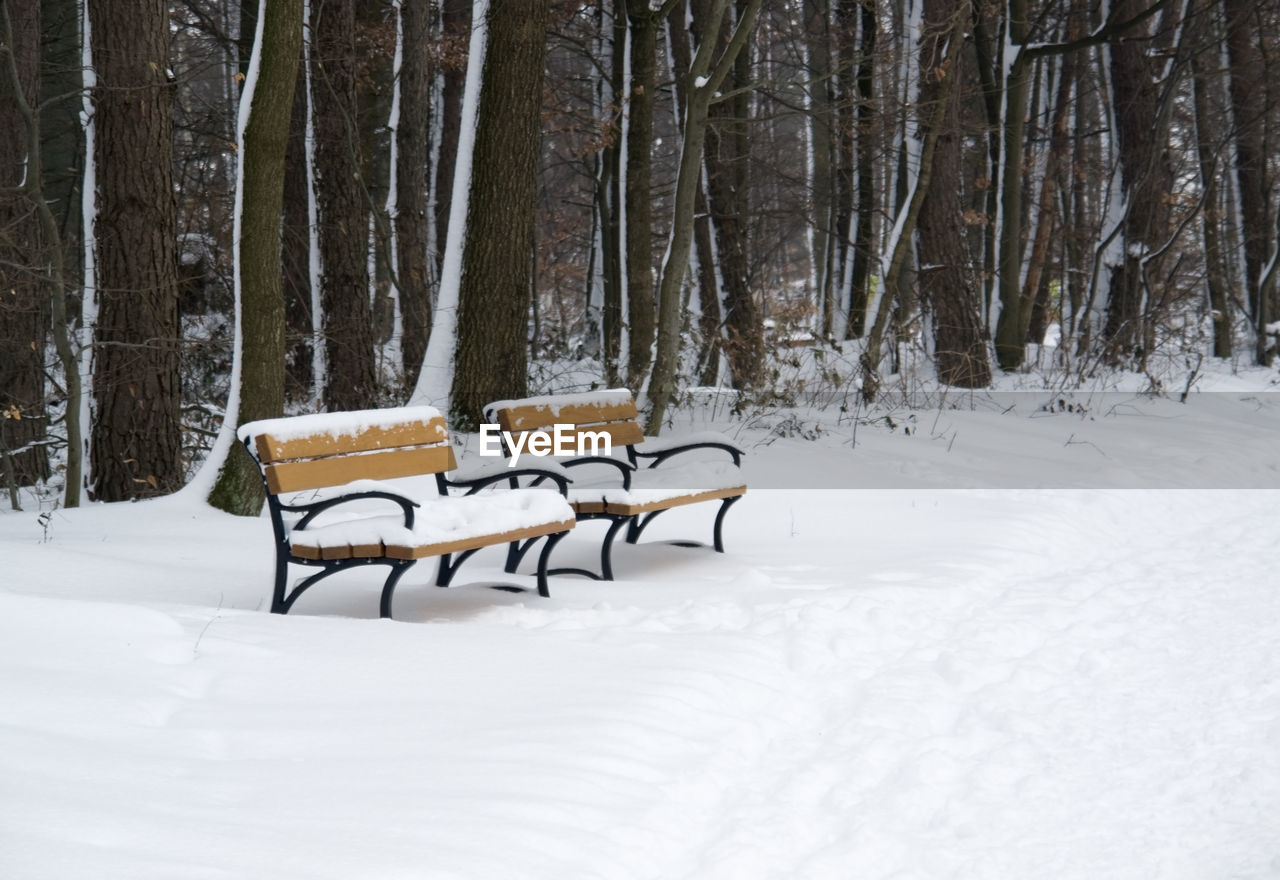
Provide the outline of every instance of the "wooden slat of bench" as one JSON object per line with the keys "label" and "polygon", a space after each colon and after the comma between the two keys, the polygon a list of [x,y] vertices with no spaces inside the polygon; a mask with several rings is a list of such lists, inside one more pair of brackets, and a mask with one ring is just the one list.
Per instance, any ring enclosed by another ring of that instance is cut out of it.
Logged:
{"label": "wooden slat of bench", "polygon": [[[600,505],[605,513],[630,516],[711,500],[743,495],[746,493],[746,485],[694,492],[689,494],[641,503],[628,503],[606,502]],[[584,513],[601,511],[579,510]]]}
{"label": "wooden slat of bench", "polygon": [[385,555],[390,558],[410,560],[461,552],[468,550],[507,543],[569,530],[573,528],[575,521],[571,519],[511,530],[506,532],[477,536],[461,540],[424,545],[385,545]]}
{"label": "wooden slat of bench", "polygon": [[264,471],[268,487],[273,494],[339,485],[363,479],[378,480],[425,474],[433,474],[453,470],[456,466],[452,445],[442,445],[391,449],[354,455],[337,455],[329,457],[289,461],[266,465]]}
{"label": "wooden slat of bench", "polygon": [[258,435],[254,441],[260,462],[267,463],[329,455],[340,449],[343,453],[360,452],[443,443],[447,438],[447,430],[443,418],[438,417],[425,421],[416,421],[386,426],[371,426],[353,434],[333,435],[325,432],[302,437],[278,438],[268,434]]}
{"label": "wooden slat of bench", "polygon": [[572,424],[585,426],[604,423],[634,421],[639,415],[633,398],[627,398],[613,403],[567,404],[560,407],[547,404],[518,406],[499,410],[497,415],[500,428],[512,432],[546,429],[557,423]]}

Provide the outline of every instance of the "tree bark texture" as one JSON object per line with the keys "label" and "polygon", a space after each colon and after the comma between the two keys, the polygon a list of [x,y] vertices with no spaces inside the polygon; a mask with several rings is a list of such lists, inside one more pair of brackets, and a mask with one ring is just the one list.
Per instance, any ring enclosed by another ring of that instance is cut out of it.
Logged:
{"label": "tree bark texture", "polygon": [[1264,32],[1261,5],[1251,0],[1223,0],[1226,17],[1228,59],[1230,63],[1230,92],[1236,136],[1236,175],[1240,204],[1250,317],[1257,329],[1255,359],[1258,364],[1270,364],[1275,354],[1264,328],[1275,319],[1271,301],[1273,292],[1264,289],[1263,270],[1271,255],[1274,223],[1271,218],[1271,187],[1267,172],[1268,149],[1266,116],[1267,108],[1266,68],[1261,47]]}
{"label": "tree bark texture", "polygon": [[[1151,21],[1143,21],[1112,42],[1110,76],[1123,191],[1127,209],[1122,225],[1123,256],[1118,264],[1111,267],[1110,290],[1104,327],[1108,361],[1116,366],[1131,360],[1141,367],[1147,353],[1151,311],[1165,298],[1164,283],[1159,270],[1161,260],[1148,259],[1154,251],[1164,245],[1170,232],[1169,198],[1173,185],[1173,173],[1166,150],[1152,148],[1163,141],[1166,114],[1161,113],[1162,87],[1156,60],[1150,56]],[[1145,0],[1119,0],[1120,14],[1126,19],[1140,11]]]}
{"label": "tree bark texture", "polygon": [[550,0],[533,0],[521,5],[494,3],[487,16],[488,38],[479,103],[459,301],[456,356],[451,398],[451,428],[461,431],[476,430],[484,403],[497,399],[523,396],[527,393],[528,321],[532,282],[534,214],[541,129],[542,85]]}
{"label": "tree bark texture", "polygon": [[641,388],[649,373],[656,328],[653,264],[652,177],[653,117],[657,87],[657,68],[656,53],[659,19],[646,3],[632,1],[626,4],[631,38],[631,78],[628,95],[629,117],[627,132],[625,182],[625,232],[627,304],[629,328],[627,383],[633,390]]}
{"label": "tree bark texture", "polygon": [[29,153],[31,130],[19,110],[20,97],[29,106],[35,106],[39,92],[41,16],[39,4],[0,0],[5,6],[8,27],[0,33],[0,179],[0,487],[29,486],[49,476],[49,458],[43,442],[47,430],[44,372],[44,353],[49,311],[45,293],[46,262],[37,209],[24,185],[28,173]]}
{"label": "tree bark texture", "polygon": [[286,320],[285,351],[286,368],[285,381],[286,400],[307,401],[311,407],[319,404],[310,399],[314,388],[313,353],[314,332],[311,278],[311,255],[310,184],[307,166],[307,121],[308,103],[305,50],[300,43],[291,108],[291,119],[284,163],[283,216],[281,228],[281,261]]}
{"label": "tree bark texture", "polygon": [[471,3],[467,0],[443,0],[440,4],[441,16],[441,42],[437,53],[441,66],[441,80],[440,132],[434,181],[434,213],[436,236],[436,278],[443,267],[447,231],[449,227],[453,181],[456,165],[466,72],[471,19]]}
{"label": "tree bark texture", "polygon": [[[688,97],[673,212],[671,240],[663,266],[659,294],[659,311],[654,368],[649,386],[651,407],[644,426],[647,433],[657,434],[661,431],[666,407],[674,391],[680,348],[682,316],[682,290],[693,241],[693,213],[706,143],[709,109],[712,97],[720,89],[753,30],[760,7],[760,0],[748,0],[739,11],[737,23],[727,43],[717,39],[729,0],[713,0],[689,74]],[[726,302],[726,321],[731,320],[732,305]]]}
{"label": "tree bark texture", "polygon": [[[698,333],[700,348],[697,360],[698,384],[709,387],[718,385],[723,341],[722,332],[721,295],[716,254],[713,246],[705,182],[705,177],[695,196],[693,243],[696,266],[695,285],[699,302]],[[689,36],[685,31],[686,9],[678,4],[668,16],[668,32],[674,73],[678,116],[683,119],[687,112],[688,75],[693,60]]]}
{"label": "tree bark texture", "polygon": [[312,50],[312,96],[322,281],[323,340],[327,367],[322,400],[328,411],[361,409],[376,405],[377,385],[368,268],[368,199],[362,174],[357,116],[355,37],[355,0],[314,0],[311,6]]}
{"label": "tree bark texture", "polygon": [[402,62],[400,73],[400,109],[397,133],[396,212],[394,220],[397,248],[397,277],[403,325],[402,366],[406,381],[410,386],[420,371],[430,330],[432,277],[430,247],[430,226],[427,179],[430,161],[431,69],[429,49],[431,34],[431,5],[425,0],[401,0]]}
{"label": "tree bark texture", "polygon": [[926,0],[924,7],[924,32],[921,42],[921,72],[920,101],[925,113],[938,107],[936,143],[932,158],[930,182],[918,218],[919,283],[922,297],[932,313],[936,369],[939,380],[954,387],[983,387],[992,380],[978,308],[982,290],[977,264],[965,241],[962,168],[963,146],[955,90],[949,87],[950,78],[960,76],[960,70],[948,70],[943,60],[948,40],[962,39],[951,24],[962,12],[957,0]]}
{"label": "tree bark texture", "polygon": [[[751,273],[748,257],[749,196],[751,189],[749,175],[749,95],[747,91],[750,67],[749,52],[744,48],[736,58],[720,90],[733,96],[710,104],[708,109],[705,151],[708,208],[716,238],[721,279],[724,289],[725,348],[733,387],[739,389],[753,388],[760,378],[765,356],[761,315],[751,289]],[[813,255],[824,264],[818,275],[829,282],[832,248],[829,232],[831,202],[826,198],[817,235],[827,242]],[[828,283],[818,301],[826,305],[830,303],[830,287]],[[728,42],[730,29],[723,26],[721,44]],[[827,150],[827,146],[815,146],[815,150]]]}
{"label": "tree bark texture", "polygon": [[179,327],[175,197],[173,185],[173,89],[168,77],[169,19],[167,5],[159,0],[89,0],[93,57],[98,79],[93,95],[96,130],[96,237],[99,310],[95,336],[94,383],[96,402],[92,449],[92,487],[97,500],[115,501],[176,491],[183,483],[179,413]]}
{"label": "tree bark texture", "polygon": [[[241,149],[243,168],[239,254],[241,321],[241,366],[237,425],[283,415],[285,380],[285,303],[282,283],[280,225],[283,212],[284,166],[302,35],[302,0],[268,0],[266,7],[260,65]],[[258,468],[240,444],[233,444],[209,498],[211,505],[241,516],[255,516],[262,510],[264,492]]]}

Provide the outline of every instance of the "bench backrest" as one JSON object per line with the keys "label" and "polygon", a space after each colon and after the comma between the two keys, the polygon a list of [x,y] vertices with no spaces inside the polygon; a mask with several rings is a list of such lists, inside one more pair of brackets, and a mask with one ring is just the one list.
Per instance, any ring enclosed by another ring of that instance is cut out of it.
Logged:
{"label": "bench backrest", "polygon": [[531,431],[550,431],[557,425],[574,425],[575,440],[583,434],[608,434],[614,447],[628,446],[644,441],[643,431],[638,421],[638,412],[633,396],[627,391],[606,391],[543,397],[493,403],[486,408],[487,416],[498,424],[501,430],[515,435]]}
{"label": "bench backrest", "polygon": [[396,409],[310,415],[248,423],[240,428],[239,437],[250,445],[262,467],[268,490],[274,494],[339,485],[362,479],[376,480],[441,473],[455,469],[456,462],[443,417],[432,407],[407,407]]}

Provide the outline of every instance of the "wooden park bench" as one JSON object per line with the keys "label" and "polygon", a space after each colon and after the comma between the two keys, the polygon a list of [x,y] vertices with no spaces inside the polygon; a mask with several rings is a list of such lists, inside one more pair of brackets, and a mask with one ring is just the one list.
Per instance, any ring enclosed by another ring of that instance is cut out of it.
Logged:
{"label": "wooden park bench", "polygon": [[[634,544],[655,517],[673,508],[708,501],[720,501],[713,528],[713,549],[724,553],[723,522],[728,509],[747,492],[741,469],[742,450],[720,435],[705,433],[686,437],[645,439],[634,398],[628,390],[609,391],[551,396],[494,402],[485,407],[486,420],[499,427],[504,448],[510,437],[516,450],[529,447],[520,435],[538,431],[544,438],[558,431],[560,439],[570,434],[578,451],[600,445],[600,435],[608,435],[613,456],[579,454],[555,460],[561,466],[573,469],[573,483],[567,494],[578,519],[601,519],[611,522],[601,544],[600,573],[578,568],[555,568],[553,574],[578,574],[602,580],[613,580],[612,549],[614,539],[624,527],[626,543]],[[729,460],[689,460],[689,453],[705,449],[727,453]],[[675,541],[681,546],[699,546],[697,542]]]}
{"label": "wooden park bench", "polygon": [[[306,590],[328,576],[359,566],[384,565],[390,569],[382,586],[380,616],[391,617],[393,591],[405,572],[420,558],[439,557],[436,585],[447,587],[459,566],[480,548],[508,544],[508,572],[539,538],[546,538],[536,573],[538,593],[548,597],[547,566],[551,548],[576,524],[565,494],[567,481],[562,473],[539,468],[499,469],[464,480],[445,477],[457,467],[443,417],[432,407],[407,408],[310,415],[250,422],[237,433],[261,468],[277,553],[271,612],[286,613]],[[507,489],[479,494],[481,490],[519,475],[552,480],[558,488]],[[290,564],[320,568],[290,589],[287,582]],[[428,485],[410,490],[383,481],[424,476]]]}

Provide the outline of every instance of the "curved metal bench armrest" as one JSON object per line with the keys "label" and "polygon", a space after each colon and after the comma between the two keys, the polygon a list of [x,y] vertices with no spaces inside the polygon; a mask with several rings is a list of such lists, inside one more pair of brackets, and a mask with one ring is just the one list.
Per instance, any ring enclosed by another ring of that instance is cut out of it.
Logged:
{"label": "curved metal bench armrest", "polygon": [[728,442],[704,441],[699,441],[670,447],[654,452],[646,452],[630,448],[633,455],[638,458],[654,459],[648,464],[648,468],[654,468],[669,459],[679,454],[700,449],[717,449],[729,453],[735,466],[741,467],[741,460],[744,452],[736,446]]}
{"label": "curved metal bench armrest", "polygon": [[308,503],[300,504],[278,504],[281,510],[304,513],[303,517],[293,527],[294,531],[304,529],[319,515],[340,505],[351,501],[371,499],[391,500],[402,508],[404,515],[404,527],[413,528],[415,516],[413,510],[421,505],[405,496],[389,491],[359,491]]}
{"label": "curved metal bench armrest", "polygon": [[442,487],[447,488],[451,487],[466,488],[465,495],[474,495],[485,487],[507,481],[511,488],[519,488],[518,480],[522,477],[535,477],[531,485],[535,486],[546,480],[554,482],[560,494],[567,496],[568,484],[573,480],[561,469],[530,467],[517,467],[515,468],[504,468],[501,472],[456,480],[441,476]]}
{"label": "curved metal bench armrest", "polygon": [[562,466],[566,468],[600,464],[614,467],[619,470],[622,480],[622,488],[629,490],[631,486],[631,473],[637,469],[634,464],[617,459],[601,456],[587,456],[563,462]]}

